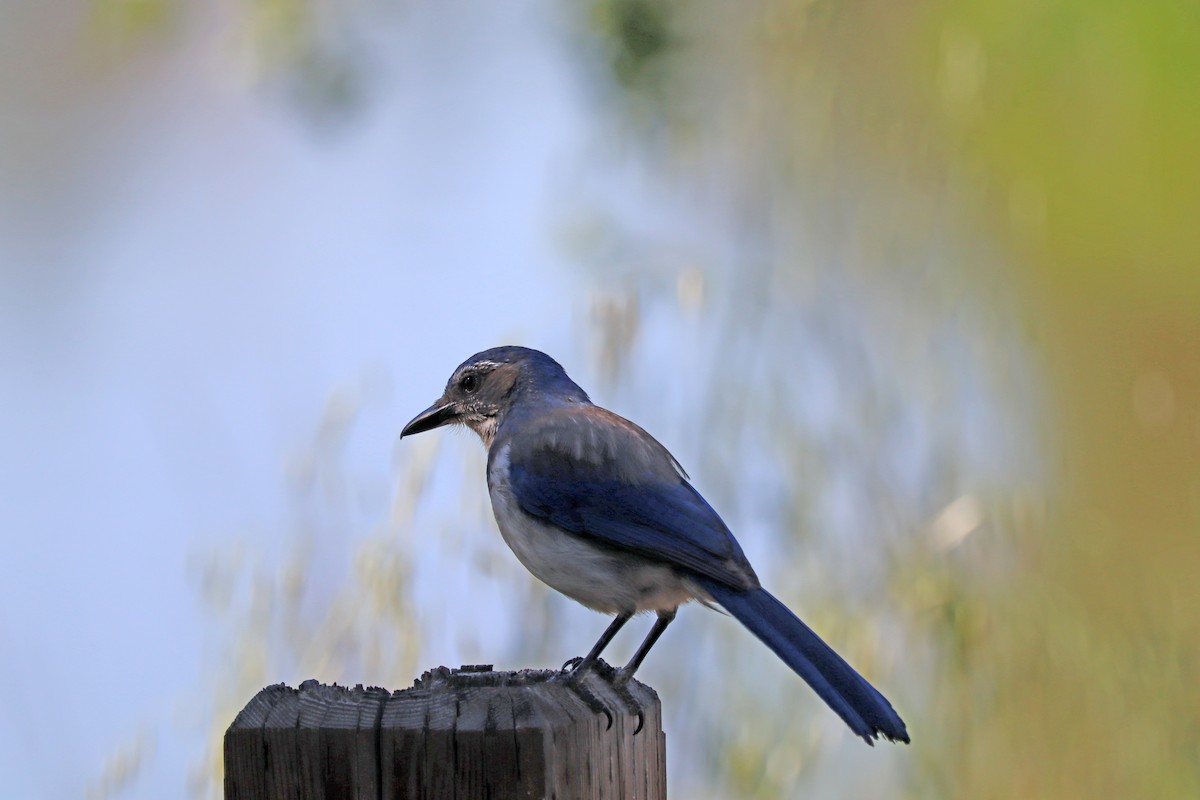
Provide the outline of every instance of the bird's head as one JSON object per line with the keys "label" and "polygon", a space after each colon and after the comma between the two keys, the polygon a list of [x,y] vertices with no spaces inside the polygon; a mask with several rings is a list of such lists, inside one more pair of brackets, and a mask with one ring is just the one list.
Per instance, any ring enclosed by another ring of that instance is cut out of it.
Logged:
{"label": "bird's head", "polygon": [[504,346],[483,351],[464,361],[452,374],[441,397],[407,424],[401,432],[401,438],[449,424],[464,424],[479,434],[486,447],[490,445],[500,424],[514,404],[538,397],[548,402],[590,402],[586,393],[572,381],[558,363],[541,351],[515,346]]}

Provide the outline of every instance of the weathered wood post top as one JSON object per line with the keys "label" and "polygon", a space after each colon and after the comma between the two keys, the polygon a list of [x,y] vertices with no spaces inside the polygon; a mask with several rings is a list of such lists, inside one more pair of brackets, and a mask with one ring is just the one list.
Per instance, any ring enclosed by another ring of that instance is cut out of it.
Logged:
{"label": "weathered wood post top", "polygon": [[377,688],[328,686],[309,680],[296,689],[279,684],[261,690],[238,715],[225,734],[225,800],[315,798],[368,800],[408,798],[471,800],[521,798],[665,800],[665,744],[659,699],[652,689],[634,680],[621,690],[610,684],[611,668],[603,663],[572,687],[555,671],[493,672],[490,666],[441,667],[425,672],[412,688],[392,692]]}

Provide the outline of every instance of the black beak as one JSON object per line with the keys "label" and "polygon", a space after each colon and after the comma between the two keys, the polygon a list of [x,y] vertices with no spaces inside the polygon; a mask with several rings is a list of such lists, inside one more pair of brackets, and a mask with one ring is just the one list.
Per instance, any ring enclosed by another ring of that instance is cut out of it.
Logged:
{"label": "black beak", "polygon": [[454,421],[456,415],[453,404],[440,400],[419,414],[406,425],[401,432],[400,438],[430,430]]}

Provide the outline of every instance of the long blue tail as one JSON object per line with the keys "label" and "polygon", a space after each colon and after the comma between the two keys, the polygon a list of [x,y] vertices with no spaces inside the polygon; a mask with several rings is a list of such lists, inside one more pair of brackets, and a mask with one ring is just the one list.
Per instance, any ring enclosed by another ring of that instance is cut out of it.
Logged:
{"label": "long blue tail", "polygon": [[910,742],[905,725],[885,698],[789,609],[763,588],[743,591],[706,579],[699,579],[702,585],[717,602],[751,631],[809,684],[826,703],[842,718],[855,733],[871,745],[879,734],[892,741]]}

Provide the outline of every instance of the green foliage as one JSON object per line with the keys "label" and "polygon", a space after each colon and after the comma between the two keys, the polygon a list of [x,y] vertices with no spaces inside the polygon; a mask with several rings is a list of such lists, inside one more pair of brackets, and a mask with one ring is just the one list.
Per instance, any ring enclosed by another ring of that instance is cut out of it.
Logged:
{"label": "green foliage", "polygon": [[127,50],[159,36],[174,27],[182,10],[182,0],[91,0],[91,25],[97,37],[122,50]]}
{"label": "green foliage", "polygon": [[594,5],[595,26],[608,43],[613,73],[621,85],[628,87],[638,87],[653,80],[652,73],[656,64],[671,45],[668,11],[668,4],[646,0],[607,0]]}

